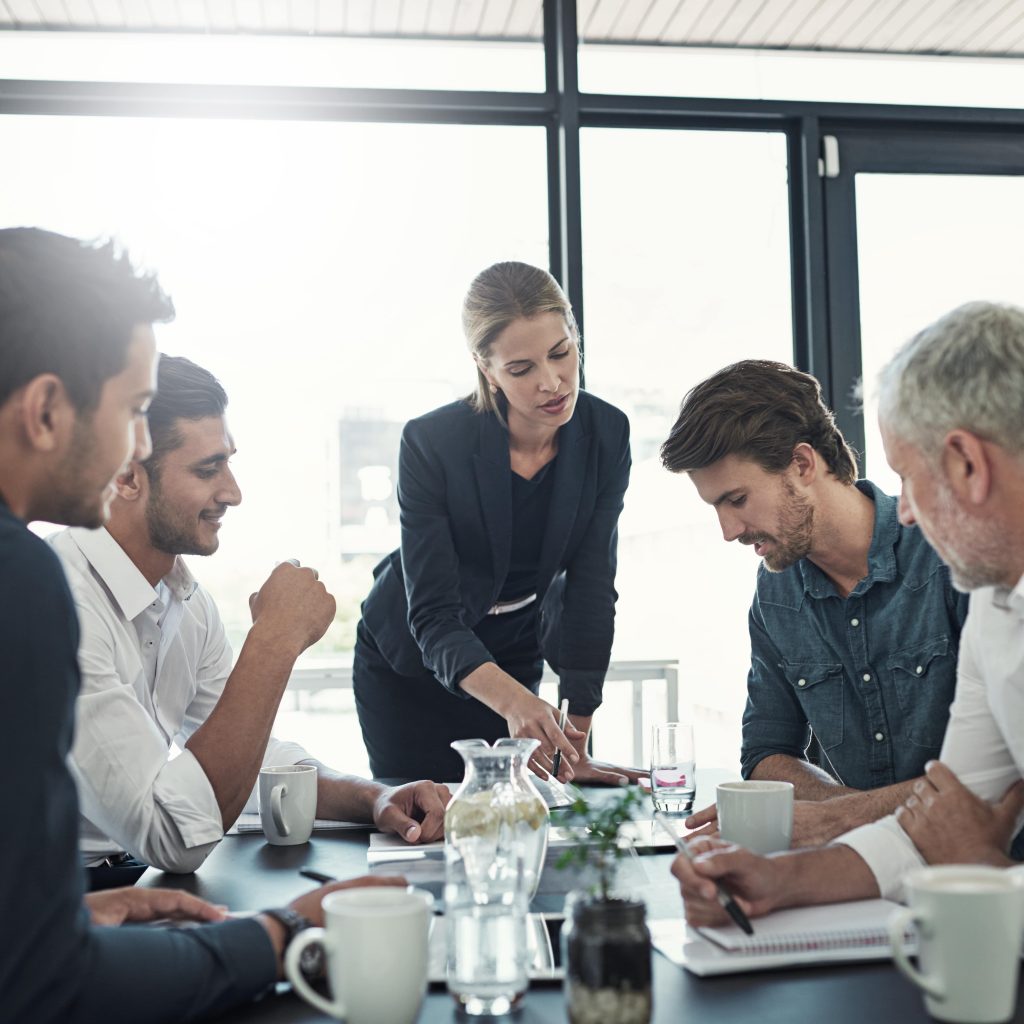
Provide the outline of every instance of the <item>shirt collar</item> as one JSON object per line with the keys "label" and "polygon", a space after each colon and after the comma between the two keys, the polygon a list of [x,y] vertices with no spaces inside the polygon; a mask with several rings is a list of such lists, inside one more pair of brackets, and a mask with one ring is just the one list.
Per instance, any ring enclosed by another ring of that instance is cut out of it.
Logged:
{"label": "shirt collar", "polygon": [[[897,578],[896,544],[899,538],[898,500],[884,493],[868,480],[860,480],[854,485],[875,504],[875,512],[872,536],[868,554],[868,572],[850,594],[863,594],[874,582],[891,582]],[[836,592],[834,584],[822,570],[807,558],[802,558],[798,564],[805,592],[816,599],[834,596]]]}
{"label": "shirt collar", "polygon": [[1022,576],[1014,588],[1002,587],[995,587],[993,591],[993,604],[1002,610],[1015,612],[1019,617],[1024,618],[1024,576]]}
{"label": "shirt collar", "polygon": [[[133,620],[159,597],[155,588],[151,586],[123,549],[105,528],[91,530],[72,528],[69,533],[98,576],[106,586],[126,619]],[[187,601],[198,586],[180,557],[176,557],[173,567],[163,580],[172,596],[181,601]]]}

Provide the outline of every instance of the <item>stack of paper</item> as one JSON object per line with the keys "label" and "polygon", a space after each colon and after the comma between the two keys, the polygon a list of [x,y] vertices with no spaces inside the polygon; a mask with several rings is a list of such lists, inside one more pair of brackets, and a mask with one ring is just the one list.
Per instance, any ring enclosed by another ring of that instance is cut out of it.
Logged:
{"label": "stack of paper", "polygon": [[[259,813],[253,812],[244,812],[239,817],[234,826],[228,830],[226,834],[249,834],[261,832],[262,826]],[[314,832],[323,831],[354,830],[365,830],[373,828],[372,824],[317,818],[314,823]]]}

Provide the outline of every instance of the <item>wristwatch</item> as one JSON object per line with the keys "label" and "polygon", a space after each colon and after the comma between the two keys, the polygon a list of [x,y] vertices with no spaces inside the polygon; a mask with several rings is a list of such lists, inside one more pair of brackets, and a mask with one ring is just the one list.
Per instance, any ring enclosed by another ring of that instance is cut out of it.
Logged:
{"label": "wristwatch", "polygon": [[[285,950],[300,932],[313,927],[313,922],[289,907],[263,909],[260,913],[272,918],[282,925],[285,931]],[[303,951],[300,957],[300,968],[307,977],[313,979],[323,976],[325,967],[323,948],[318,945],[309,945]]]}

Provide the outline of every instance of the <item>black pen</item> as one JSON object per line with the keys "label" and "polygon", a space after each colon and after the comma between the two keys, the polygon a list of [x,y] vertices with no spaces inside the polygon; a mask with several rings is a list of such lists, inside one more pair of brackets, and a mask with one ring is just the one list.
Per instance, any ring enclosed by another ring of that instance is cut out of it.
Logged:
{"label": "black pen", "polygon": [[[754,930],[749,919],[735,901],[730,893],[719,883],[715,882],[718,901],[736,924],[740,928],[749,936],[754,935]],[[695,858],[689,847],[675,831],[669,819],[662,812],[654,811],[654,818],[672,838],[679,852],[692,862]]]}
{"label": "black pen", "polygon": [[307,868],[303,868],[299,870],[299,874],[314,881],[325,884],[337,881],[336,877],[329,875]]}
{"label": "black pen", "polygon": [[[567,723],[569,701],[567,697],[561,702],[559,720],[559,727],[563,734]],[[557,777],[560,768],[562,755],[560,747],[556,747],[553,759],[553,770],[550,774]]]}

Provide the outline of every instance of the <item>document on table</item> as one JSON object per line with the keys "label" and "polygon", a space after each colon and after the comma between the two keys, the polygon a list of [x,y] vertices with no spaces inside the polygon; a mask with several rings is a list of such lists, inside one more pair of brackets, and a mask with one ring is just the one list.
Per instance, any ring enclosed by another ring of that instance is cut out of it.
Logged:
{"label": "document on table", "polygon": [[[321,832],[357,830],[367,830],[376,827],[369,823],[364,823],[319,818],[314,821],[314,833]],[[235,823],[225,834],[229,835],[257,833],[263,831],[259,812],[243,812]]]}
{"label": "document on table", "polygon": [[[374,833],[369,836],[368,862],[371,866],[383,863],[414,860],[444,859],[444,840],[414,845],[393,834]],[[631,822],[623,829],[635,850],[675,849],[674,844],[656,828],[651,820],[643,819]],[[548,845],[549,850],[557,850],[586,841],[586,831],[581,827],[566,827],[552,824],[549,830]]]}
{"label": "document on table", "polygon": [[[734,973],[831,963],[885,960],[891,957],[887,921],[899,904],[882,898],[783,910],[752,921],[756,933],[749,937],[734,925],[711,928],[691,928],[681,918],[649,922],[653,944],[663,955],[697,975]],[[914,945],[912,933],[906,937],[912,951]]]}
{"label": "document on table", "polygon": [[[370,875],[401,874],[412,884],[428,889],[437,898],[441,898],[445,875],[444,842],[412,845],[394,835],[374,833],[371,836],[367,857]],[[558,868],[556,863],[568,841],[568,830],[551,828],[551,833],[564,833],[567,837],[560,841],[550,841],[538,888],[538,895],[565,894],[575,889],[587,888],[595,884],[597,880],[592,868],[583,868],[577,865]],[[632,854],[621,861],[618,868],[618,883],[628,889],[635,889],[651,884],[647,866],[649,859]]]}

